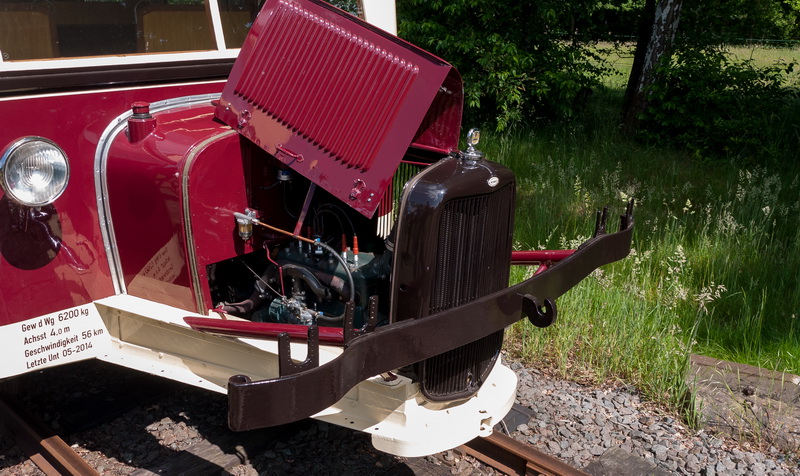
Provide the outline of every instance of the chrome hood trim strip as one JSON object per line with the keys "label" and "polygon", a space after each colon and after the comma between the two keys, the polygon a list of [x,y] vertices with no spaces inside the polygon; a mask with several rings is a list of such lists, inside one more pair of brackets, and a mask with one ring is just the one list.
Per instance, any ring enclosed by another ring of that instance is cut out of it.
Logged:
{"label": "chrome hood trim strip", "polygon": [[[128,110],[111,121],[100,137],[95,154],[94,167],[96,198],[99,223],[112,280],[114,286],[115,294],[126,294],[127,292],[119,256],[110,208],[107,179],[107,169],[108,153],[113,142],[117,135],[125,131],[127,124],[127,119],[132,115],[132,111]],[[151,103],[150,108],[150,113],[156,113],[174,108],[206,103],[219,98],[219,93],[207,94],[175,98]]]}

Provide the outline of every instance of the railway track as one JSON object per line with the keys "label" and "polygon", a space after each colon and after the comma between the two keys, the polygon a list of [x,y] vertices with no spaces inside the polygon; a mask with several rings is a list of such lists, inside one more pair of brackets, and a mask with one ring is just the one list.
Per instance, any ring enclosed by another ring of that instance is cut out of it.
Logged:
{"label": "railway track", "polygon": [[[144,476],[182,472],[188,467],[195,468],[194,474],[225,474],[242,464],[259,466],[258,457],[266,452],[281,452],[281,441],[291,448],[318,445],[324,447],[327,441],[347,438],[360,441],[348,452],[355,453],[369,454],[374,468],[369,474],[425,474],[450,474],[450,467],[445,464],[437,467],[434,458],[393,458],[372,449],[368,438],[363,435],[331,427],[324,436],[317,432],[319,423],[313,422],[257,432],[233,433],[223,428],[220,421],[200,431],[205,436],[175,450],[166,450],[162,442],[150,441],[150,451],[161,451],[163,457],[154,460],[134,459],[121,474]],[[92,428],[113,425],[116,432],[130,431],[117,428],[119,417],[142,407],[165,407],[169,396],[185,390],[178,386],[168,386],[158,391],[162,379],[113,367],[89,369],[93,378],[75,378],[73,373],[84,370],[79,367],[70,372],[68,368],[51,370],[38,381],[57,382],[61,375],[74,381],[115,382],[111,385],[95,388],[97,398],[93,398],[80,385],[56,386],[62,396],[82,389],[86,392],[75,401],[50,408],[50,415],[58,414],[62,436],[80,434]],[[27,397],[24,402],[9,394],[0,394],[0,419],[25,455],[47,475],[97,475],[92,465],[107,473],[95,460],[88,464],[46,424],[41,421],[41,407],[31,395],[34,390],[47,391],[48,386],[27,386],[21,389],[20,397]],[[499,472],[512,475],[586,475],[556,459],[496,431],[489,438],[478,438],[454,451],[466,455]],[[293,472],[300,461],[303,465],[312,460],[322,468],[330,464],[330,454],[319,456],[317,451],[298,452],[289,463]],[[185,408],[195,421],[209,419],[202,411],[209,411],[215,416],[219,409],[196,408],[196,404]],[[90,446],[95,453],[102,452],[109,458],[120,458],[120,453]],[[152,420],[145,420],[130,436],[140,436]],[[294,436],[307,431],[317,435],[307,437]],[[46,392],[39,401],[53,401]],[[84,444],[80,450],[85,457],[88,450]],[[136,393],[136,389],[146,389],[146,394]],[[136,446],[125,438],[125,445]],[[279,468],[273,474],[283,474]],[[202,394],[197,400],[206,401]],[[85,444],[88,436],[80,438]],[[162,413],[153,419],[164,418]]]}
{"label": "railway track", "polygon": [[[0,399],[0,418],[29,457],[46,476],[99,476],[98,472],[87,463],[68,445],[35,417],[25,411],[16,399],[8,395],[2,395]],[[458,448],[458,451],[471,457],[508,475],[517,476],[588,476],[588,474],[568,465],[564,462],[500,433],[496,432],[488,437],[477,438]],[[217,446],[205,445],[204,457],[210,460],[218,460],[225,457],[225,451]],[[183,461],[176,461],[169,465],[178,468],[183,466]],[[425,468],[416,467],[422,472],[427,472]],[[136,473],[147,474],[151,471],[140,471]]]}
{"label": "railway track", "polygon": [[49,476],[94,476],[99,474],[90,466],[68,445],[57,435],[37,418],[26,412],[15,398],[7,394],[2,394],[0,398],[0,418],[17,443],[42,472]]}
{"label": "railway track", "polygon": [[579,470],[554,457],[544,453],[499,432],[495,432],[487,437],[477,438],[460,447],[460,451],[508,475],[517,476],[534,476],[538,475],[553,476],[589,476],[588,473]]}
{"label": "railway track", "polygon": [[[718,446],[723,441],[702,435],[686,438],[680,427],[655,414],[625,406],[625,412],[603,409],[614,403],[637,403],[604,396],[605,390],[584,391],[572,384],[543,382],[535,391],[528,387],[520,393],[522,405],[516,405],[503,422],[510,429],[519,430],[528,441],[520,443],[505,438],[499,432],[487,440],[477,440],[462,448],[426,458],[398,458],[379,452],[371,446],[369,435],[310,419],[269,431],[231,433],[225,424],[226,402],[224,396],[97,361],[55,367],[0,383],[0,392],[11,392],[19,401],[16,410],[6,397],[0,400],[0,413],[7,422],[0,426],[0,475],[27,476],[40,473],[32,461],[43,461],[55,469],[45,470],[45,474],[92,474],[85,466],[72,473],[55,467],[63,460],[82,464],[66,451],[68,445],[92,468],[105,476],[153,476],[158,474],[175,474],[191,468],[194,474],[380,474],[380,476],[494,474],[583,474],[561,462],[539,457],[526,443],[553,448],[557,442],[570,462],[592,474],[692,474],[741,453],[756,461],[740,474],[798,474],[794,458],[786,464],[762,453]],[[665,441],[664,445],[678,449],[678,456],[683,459],[694,455],[697,465],[677,463],[678,471],[645,456],[653,446],[615,423],[627,417],[644,436],[658,437],[658,432],[700,452],[680,457],[680,447]],[[580,413],[548,410],[573,396],[581,401]],[[578,426],[566,440],[553,440],[561,433],[553,430],[554,426],[570,421]],[[34,440],[25,453],[6,428]],[[610,428],[608,436],[618,445],[624,439],[634,450],[603,444],[603,428]],[[44,429],[33,424],[34,418],[18,416],[27,411],[47,423]],[[48,463],[43,446],[51,448],[58,456]],[[54,429],[67,443],[59,442],[47,427]],[[564,447],[564,441],[577,442],[578,449]],[[533,397],[542,399],[535,408],[530,403]],[[591,456],[581,456],[574,452],[581,451]],[[595,422],[613,416],[615,420]]]}
{"label": "railway track", "polygon": [[[297,431],[295,427],[257,433],[233,433],[229,432],[199,441],[158,461],[132,463],[134,468],[125,473],[146,476],[157,474],[172,474],[190,467],[196,468],[195,474],[230,472],[238,465],[250,463],[253,458],[274,447],[275,441],[292,441],[292,431]],[[97,475],[98,471],[85,461],[47,425],[41,421],[35,406],[20,402],[14,395],[0,394],[0,419],[19,447],[46,475]],[[586,474],[505,435],[496,432],[491,437],[475,439],[454,452],[467,455],[500,472],[512,475],[582,475]],[[106,423],[130,409],[124,406],[140,406],[141,398],[131,394],[130,388],[137,385],[153,389],[152,377],[142,375],[146,380],[131,383],[125,387],[128,400],[123,404],[120,399],[113,399],[111,406],[123,407],[104,409],[99,401],[85,403],[92,408],[76,409],[60,408],[62,424],[68,420],[82,420],[85,424],[83,428],[66,429],[69,434]],[[397,458],[390,464],[407,469],[396,474],[408,474],[409,469],[416,474],[450,474],[450,467],[434,467],[433,458]],[[377,468],[390,469],[384,466],[389,457],[384,455],[370,463]],[[361,439],[364,446],[369,446],[368,439],[359,434],[351,434],[353,439]],[[311,459],[317,456],[298,454],[294,465],[302,458]],[[70,413],[80,412],[79,418],[70,418]],[[326,465],[325,456],[320,456],[321,464]],[[305,427],[317,425],[310,421]],[[395,473],[380,470],[388,475]]]}

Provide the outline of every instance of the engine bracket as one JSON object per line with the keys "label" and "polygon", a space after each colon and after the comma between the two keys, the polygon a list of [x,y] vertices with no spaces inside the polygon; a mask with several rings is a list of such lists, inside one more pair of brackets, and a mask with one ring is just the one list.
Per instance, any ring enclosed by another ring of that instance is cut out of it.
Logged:
{"label": "engine bracket", "polygon": [[351,301],[347,303],[345,311],[343,332],[345,349],[351,343],[353,339],[366,334],[375,330],[377,323],[378,300],[378,296],[374,295],[369,298],[367,311],[368,315],[366,321],[362,327],[358,329],[354,328],[354,303]]}
{"label": "engine bracket", "polygon": [[281,333],[277,336],[278,342],[279,373],[281,377],[296,374],[315,368],[319,366],[319,330],[317,326],[313,325],[308,328],[307,349],[307,355],[305,360],[299,363],[294,361],[291,357],[291,339],[289,333]]}

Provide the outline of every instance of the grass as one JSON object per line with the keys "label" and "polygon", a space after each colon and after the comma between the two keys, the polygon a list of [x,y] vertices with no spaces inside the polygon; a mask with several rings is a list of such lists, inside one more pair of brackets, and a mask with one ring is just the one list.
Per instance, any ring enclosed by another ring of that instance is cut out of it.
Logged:
{"label": "grass", "polygon": [[[800,279],[800,166],[795,160],[774,169],[761,166],[743,168],[732,162],[694,161],[684,152],[635,142],[620,132],[617,122],[626,77],[624,64],[593,97],[585,115],[577,122],[538,125],[503,135],[486,134],[481,146],[490,159],[506,164],[518,175],[518,207],[514,249],[551,249],[575,246],[593,231],[594,211],[609,203],[613,211],[622,213],[627,197],[637,197],[632,255],[595,273],[558,301],[559,318],[552,327],[542,330],[522,321],[511,329],[508,350],[535,365],[550,365],[565,375],[587,377],[595,381],[620,379],[637,386],[648,398],[677,410],[689,410],[691,396],[684,378],[691,352],[800,374]],[[514,282],[524,279],[533,270],[519,267],[511,275]]]}
{"label": "grass", "polygon": [[[756,66],[768,66],[783,63],[800,63],[800,45],[793,48],[781,48],[769,47],[760,45],[743,46],[730,46],[726,48],[729,54],[734,58],[741,60],[752,60]],[[800,81],[800,68],[795,67],[793,72],[790,76],[790,84],[798,84]]]}
{"label": "grass", "polygon": [[[741,60],[752,60],[754,65],[760,67],[781,64],[796,63],[798,64],[790,74],[788,80],[789,84],[800,84],[800,45],[792,48],[779,48],[755,44],[753,45],[732,45],[725,48],[732,59]],[[621,82],[623,88],[633,62],[633,52],[636,44],[624,44],[617,46],[607,43],[601,43],[597,49],[609,60],[614,72],[611,81],[615,84]],[[607,79],[606,84],[610,84]]]}

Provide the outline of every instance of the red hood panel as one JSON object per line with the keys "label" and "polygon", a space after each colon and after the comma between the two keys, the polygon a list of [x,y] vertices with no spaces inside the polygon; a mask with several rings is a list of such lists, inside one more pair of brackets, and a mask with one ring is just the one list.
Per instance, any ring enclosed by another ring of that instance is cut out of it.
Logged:
{"label": "red hood panel", "polygon": [[447,63],[322,2],[294,0],[268,0],[251,29],[223,92],[215,115],[259,146],[366,216],[373,214],[401,159],[411,143],[446,150],[457,148],[460,125],[463,91],[459,74]]}

